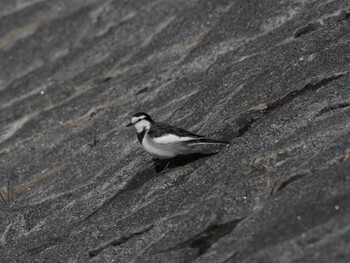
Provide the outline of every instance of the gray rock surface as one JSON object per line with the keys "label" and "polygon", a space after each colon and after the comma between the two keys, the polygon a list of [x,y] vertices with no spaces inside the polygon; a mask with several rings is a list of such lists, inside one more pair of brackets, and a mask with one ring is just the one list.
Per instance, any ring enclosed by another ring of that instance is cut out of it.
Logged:
{"label": "gray rock surface", "polygon": [[[350,262],[350,0],[255,0],[245,1],[153,0],[45,0],[0,0],[0,191],[3,197],[0,207],[0,262],[328,262]],[[148,112],[155,120],[167,122],[215,138],[233,141],[228,147],[198,150],[219,152],[215,155],[195,160],[191,159],[158,174],[153,170],[149,155],[142,150],[133,131],[125,127],[133,113],[140,110]]]}

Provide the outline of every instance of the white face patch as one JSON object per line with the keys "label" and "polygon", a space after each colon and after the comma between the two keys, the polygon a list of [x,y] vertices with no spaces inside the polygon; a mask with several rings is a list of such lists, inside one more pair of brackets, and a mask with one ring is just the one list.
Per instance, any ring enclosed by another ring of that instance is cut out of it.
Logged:
{"label": "white face patch", "polygon": [[135,122],[131,122],[136,124],[134,126],[138,134],[139,133],[140,133],[144,131],[144,130],[149,131],[151,125],[149,121],[145,120],[140,120],[139,117],[134,117],[132,118],[137,118],[137,121]]}
{"label": "white face patch", "polygon": [[198,138],[190,137],[180,137],[176,135],[172,134],[167,134],[157,138],[154,138],[154,141],[157,143],[164,144],[180,142],[187,141],[195,140]]}

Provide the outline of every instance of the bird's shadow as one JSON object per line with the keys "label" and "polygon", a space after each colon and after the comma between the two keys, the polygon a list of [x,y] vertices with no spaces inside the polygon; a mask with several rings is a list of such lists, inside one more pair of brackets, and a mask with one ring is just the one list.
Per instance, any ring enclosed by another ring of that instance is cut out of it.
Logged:
{"label": "bird's shadow", "polygon": [[128,185],[121,191],[117,194],[119,195],[124,192],[130,191],[139,188],[147,182],[153,178],[159,175],[159,173],[167,169],[175,169],[173,168],[184,166],[192,162],[194,162],[200,159],[212,156],[217,154],[219,152],[214,152],[212,153],[193,153],[186,155],[180,155],[176,158],[165,160],[160,160],[158,159],[154,160],[154,168],[156,173],[153,172],[152,168],[148,168],[142,171],[130,181]]}
{"label": "bird's shadow", "polygon": [[173,168],[184,166],[192,162],[194,162],[200,159],[212,156],[217,154],[219,152],[215,152],[211,153],[193,153],[186,155],[180,155],[175,158],[167,160],[162,160],[156,159],[153,166],[156,172],[154,173],[152,168],[148,168],[143,170],[131,180],[127,186],[116,195],[113,199],[125,192],[131,191],[139,188],[153,178],[159,175],[159,173],[167,169],[175,169]]}
{"label": "bird's shadow", "polygon": [[218,152],[214,152],[210,153],[193,153],[186,155],[180,155],[174,158],[165,160],[154,159],[154,168],[157,173],[164,171],[166,169],[172,169],[183,166],[196,161],[200,159],[212,156],[218,154]]}

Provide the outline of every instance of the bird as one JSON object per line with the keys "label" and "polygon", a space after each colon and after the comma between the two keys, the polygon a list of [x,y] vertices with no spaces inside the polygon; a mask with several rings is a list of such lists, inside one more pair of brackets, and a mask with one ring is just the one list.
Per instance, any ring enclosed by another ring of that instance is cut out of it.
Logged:
{"label": "bird", "polygon": [[193,133],[181,128],[178,128],[165,123],[157,122],[153,121],[149,114],[143,112],[138,112],[133,115],[130,123],[125,126],[129,127],[132,126],[135,128],[138,140],[142,145],[145,151],[154,157],[154,161],[161,160],[168,160],[176,157],[185,151],[188,150],[194,146],[206,144],[217,144],[226,145],[231,142],[226,141],[209,139],[204,136]]}

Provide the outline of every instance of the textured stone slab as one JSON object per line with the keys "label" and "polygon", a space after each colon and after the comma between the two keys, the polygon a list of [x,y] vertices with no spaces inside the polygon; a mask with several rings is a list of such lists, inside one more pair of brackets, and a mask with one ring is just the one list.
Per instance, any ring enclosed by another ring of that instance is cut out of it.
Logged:
{"label": "textured stone slab", "polygon": [[[96,0],[54,1],[1,1],[0,20],[0,216],[0,262],[348,262],[350,257],[349,229],[350,175],[350,6],[348,0],[320,1],[224,1],[136,1]],[[192,154],[158,175],[154,170],[148,155],[142,150],[133,131],[124,127],[133,113],[141,110],[150,113],[155,120],[164,121],[210,137],[233,141],[225,148],[199,148],[202,153],[210,151],[214,155]]]}

